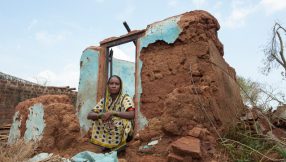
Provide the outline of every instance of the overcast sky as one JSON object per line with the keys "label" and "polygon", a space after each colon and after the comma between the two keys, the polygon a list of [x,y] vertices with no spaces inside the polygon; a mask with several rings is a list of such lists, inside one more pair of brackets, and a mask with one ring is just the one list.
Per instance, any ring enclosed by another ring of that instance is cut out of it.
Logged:
{"label": "overcast sky", "polygon": [[[220,1],[208,0],[146,0],[142,1],[128,0],[85,0],[81,1],[71,0],[51,0],[47,1],[31,0],[0,0],[0,71],[17,77],[36,82],[32,77],[38,77],[50,75],[50,86],[65,86],[78,87],[79,75],[79,61],[83,50],[90,46],[99,46],[99,42],[110,37],[126,34],[126,30],[121,23],[126,20],[132,30],[138,30],[145,29],[148,24],[187,12],[199,9],[207,11],[217,18],[221,27],[217,34],[220,40],[224,45],[224,57],[227,63],[234,68],[238,74],[247,78],[250,77],[255,81],[266,82],[270,84],[279,84],[283,87],[284,82],[281,82],[282,78],[280,74],[282,69],[275,70],[267,76],[262,75],[259,71],[259,67],[263,67],[262,60],[264,57],[261,47],[265,46],[268,42],[270,33],[275,21],[280,22],[285,28],[286,24],[286,0],[224,0]],[[134,61],[134,46],[132,42],[127,44],[119,46],[115,50],[115,56],[130,61]],[[285,34],[282,38],[286,41]]]}

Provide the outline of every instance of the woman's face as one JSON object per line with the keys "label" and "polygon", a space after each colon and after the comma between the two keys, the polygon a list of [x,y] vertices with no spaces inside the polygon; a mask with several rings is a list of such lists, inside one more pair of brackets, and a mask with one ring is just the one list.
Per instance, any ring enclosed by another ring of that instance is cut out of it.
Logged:
{"label": "woman's face", "polygon": [[110,81],[109,82],[109,90],[111,94],[118,94],[120,90],[120,80],[116,77],[111,77]]}

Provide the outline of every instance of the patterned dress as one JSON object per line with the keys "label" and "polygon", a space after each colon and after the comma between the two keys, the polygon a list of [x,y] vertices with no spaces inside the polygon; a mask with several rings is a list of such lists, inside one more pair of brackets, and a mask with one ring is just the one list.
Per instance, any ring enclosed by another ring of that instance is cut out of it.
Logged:
{"label": "patterned dress", "polygon": [[[131,125],[131,120],[112,116],[112,120],[114,124],[114,126],[109,129],[101,120],[102,119],[92,121],[92,128],[93,126],[92,132],[91,143],[100,146],[107,148],[111,148],[113,152],[114,151],[120,151],[126,148],[126,140],[129,134],[131,136],[133,132],[132,123]],[[129,108],[134,108],[134,104],[131,98],[127,95],[123,95],[119,93],[115,102],[111,105],[112,101],[112,98],[107,93],[105,108],[105,112],[111,111],[112,110],[120,112],[124,112],[128,111]],[[99,103],[90,111],[93,111],[97,113],[99,113],[103,112],[104,103],[104,99],[101,99]]]}

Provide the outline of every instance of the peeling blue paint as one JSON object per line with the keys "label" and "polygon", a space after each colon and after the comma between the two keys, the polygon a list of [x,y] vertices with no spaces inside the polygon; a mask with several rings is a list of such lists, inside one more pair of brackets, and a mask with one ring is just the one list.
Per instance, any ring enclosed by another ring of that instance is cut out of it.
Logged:
{"label": "peeling blue paint", "polygon": [[29,108],[30,112],[29,117],[28,115],[28,119],[26,122],[26,129],[27,127],[25,134],[24,133],[24,138],[26,143],[32,140],[33,140],[36,142],[42,139],[42,133],[46,125],[44,119],[43,120],[44,115],[44,111],[43,106],[42,104],[37,104]]}
{"label": "peeling blue paint", "polygon": [[[90,49],[87,49],[82,55],[80,61],[81,66],[80,73],[80,77],[78,89],[77,103],[76,110],[80,125],[82,129],[81,131],[82,135],[88,131],[89,130],[90,122],[87,118],[87,115],[96,104],[97,85],[98,75],[98,61],[99,51],[94,50]],[[80,106],[80,111],[79,109]]]}
{"label": "peeling blue paint", "polygon": [[143,64],[141,60],[139,58],[138,64],[139,62],[139,73],[138,77],[139,75],[138,90],[138,99],[137,106],[138,110],[137,121],[136,120],[137,124],[137,132],[139,132],[141,130],[146,129],[144,128],[148,126],[148,122],[147,120],[142,114],[140,110],[140,100],[142,92],[141,81],[141,69]]}
{"label": "peeling blue paint", "polygon": [[[168,44],[172,43],[176,42],[175,41],[179,36],[179,35],[182,31],[182,29],[177,24],[180,20],[182,16],[177,16],[179,17],[174,17],[151,25],[145,33],[145,37],[140,38],[140,42],[139,57],[141,51],[143,47],[147,47],[150,44],[154,43],[158,40],[162,40],[168,43]],[[139,73],[138,94],[138,103],[137,108],[138,106],[138,112],[137,131],[143,130],[144,128],[148,126],[148,122],[147,120],[141,113],[139,103],[140,105],[140,97],[142,92],[141,83],[141,74],[142,62],[139,58]]]}
{"label": "peeling blue paint", "polygon": [[[113,64],[112,67],[113,70],[112,71],[113,75],[118,75],[123,81],[123,94],[128,94],[132,99],[135,93],[135,78],[134,74],[135,70],[135,64],[134,62],[130,62],[113,58],[112,63]],[[110,78],[110,74],[109,72],[109,76]]]}
{"label": "peeling blue paint", "polygon": [[22,116],[21,116],[19,121],[16,121],[16,120],[19,116],[19,112],[16,112],[13,118],[13,124],[11,125],[8,141],[9,143],[13,143],[17,140],[15,139],[19,139],[20,137],[20,132],[19,127],[21,126]]}
{"label": "peeling blue paint", "polygon": [[145,37],[141,38],[140,39],[140,53],[143,47],[147,47],[149,44],[153,43],[158,40],[162,40],[168,43],[168,44],[176,42],[175,41],[179,35],[182,31],[182,29],[178,26],[178,22],[181,18],[181,16],[177,16],[179,17],[175,17],[153,24],[152,25],[146,32]]}

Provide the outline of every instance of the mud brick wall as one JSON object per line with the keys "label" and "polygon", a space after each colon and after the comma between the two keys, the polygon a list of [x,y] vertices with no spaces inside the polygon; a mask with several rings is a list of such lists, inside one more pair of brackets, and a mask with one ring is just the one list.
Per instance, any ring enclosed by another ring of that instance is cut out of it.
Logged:
{"label": "mud brick wall", "polygon": [[10,124],[12,123],[15,109],[16,106],[21,102],[31,98],[35,98],[40,96],[49,94],[60,95],[66,95],[70,97],[71,103],[75,108],[76,106],[77,96],[77,92],[72,91],[68,91],[67,89],[56,88],[52,87],[41,86],[28,84],[25,84],[17,82],[2,80],[0,80],[0,125],[4,124]]}

